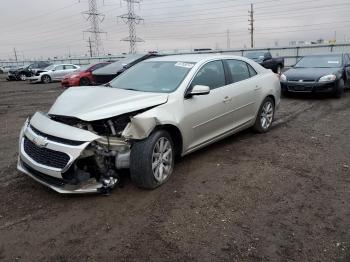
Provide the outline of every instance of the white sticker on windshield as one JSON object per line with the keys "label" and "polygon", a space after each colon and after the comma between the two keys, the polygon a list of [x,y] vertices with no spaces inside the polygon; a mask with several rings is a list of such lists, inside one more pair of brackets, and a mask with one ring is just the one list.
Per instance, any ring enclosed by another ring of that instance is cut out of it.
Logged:
{"label": "white sticker on windshield", "polygon": [[175,65],[175,66],[189,68],[191,68],[195,65],[193,64],[181,62],[177,62]]}
{"label": "white sticker on windshield", "polygon": [[339,64],[339,61],[328,61],[329,64]]}

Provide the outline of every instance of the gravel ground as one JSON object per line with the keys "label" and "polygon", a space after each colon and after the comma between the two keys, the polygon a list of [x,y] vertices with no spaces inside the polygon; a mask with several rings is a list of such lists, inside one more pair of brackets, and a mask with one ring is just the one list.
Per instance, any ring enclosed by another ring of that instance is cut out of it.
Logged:
{"label": "gravel ground", "polygon": [[98,195],[68,196],[55,193],[16,171],[17,143],[19,130],[26,117],[38,110],[47,110],[62,91],[57,83],[46,85],[32,85],[22,82],[8,82],[0,78],[0,243],[0,260],[9,261],[222,261],[350,261],[350,136],[350,91],[340,100],[323,97],[296,96],[283,99],[277,114],[275,124],[269,133],[260,135],[245,131],[183,158],[177,163],[174,174],[167,184],[153,191],[140,190],[132,184],[127,174],[124,178],[124,186],[115,190],[109,198]]}

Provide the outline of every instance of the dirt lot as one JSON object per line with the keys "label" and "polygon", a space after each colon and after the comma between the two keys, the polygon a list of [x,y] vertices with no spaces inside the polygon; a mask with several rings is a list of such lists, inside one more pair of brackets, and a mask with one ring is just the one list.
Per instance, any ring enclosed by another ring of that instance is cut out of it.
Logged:
{"label": "dirt lot", "polygon": [[153,191],[140,190],[134,186],[126,174],[123,188],[117,188],[109,198],[100,195],[70,196],[60,195],[42,186],[16,171],[17,143],[19,129],[27,116],[38,110],[47,110],[61,91],[58,84],[40,85],[31,85],[21,82],[7,82],[2,78],[0,82],[0,246],[0,260],[9,261],[194,261],[350,261],[350,91],[340,100],[321,97],[314,98],[299,96],[282,100],[273,129],[268,134],[256,135],[248,130],[186,157],[179,162],[171,179],[167,184]]}

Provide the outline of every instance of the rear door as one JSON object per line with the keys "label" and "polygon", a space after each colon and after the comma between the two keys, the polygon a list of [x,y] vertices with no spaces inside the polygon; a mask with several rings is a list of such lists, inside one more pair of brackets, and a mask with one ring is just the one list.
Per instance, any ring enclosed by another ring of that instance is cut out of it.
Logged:
{"label": "rear door", "polygon": [[64,65],[64,72],[62,72],[61,78],[63,79],[64,76],[73,72],[77,70],[77,69],[78,68],[73,65]]}
{"label": "rear door", "polygon": [[64,74],[64,65],[57,65],[56,67],[55,65],[54,71],[52,73],[52,79],[58,80],[61,79],[62,74]]}
{"label": "rear door", "polygon": [[229,60],[225,60],[225,65],[229,74],[230,78],[228,89],[230,100],[230,102],[226,104],[230,117],[229,121],[232,129],[238,128],[254,120],[255,118],[259,100],[261,95],[262,90],[258,82],[257,78],[257,74],[253,67],[244,61],[232,59],[227,59]]}

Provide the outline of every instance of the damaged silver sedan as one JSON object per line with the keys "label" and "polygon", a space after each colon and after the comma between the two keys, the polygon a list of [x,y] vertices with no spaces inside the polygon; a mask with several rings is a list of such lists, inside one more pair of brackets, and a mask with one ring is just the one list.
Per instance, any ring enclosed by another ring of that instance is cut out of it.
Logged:
{"label": "damaged silver sedan", "polygon": [[247,58],[219,55],[181,55],[154,58],[140,63],[119,76],[105,86],[93,87],[80,87],[68,89],[58,98],[48,113],[38,112],[25,122],[20,135],[18,169],[39,182],[61,193],[87,193],[98,192],[107,193],[118,183],[120,170],[129,168],[132,181],[139,187],[153,189],[165,183],[174,171],[174,158],[187,154],[246,128],[252,127],[259,132],[267,132],[271,127],[275,111],[280,101],[280,83],[275,74]]}

